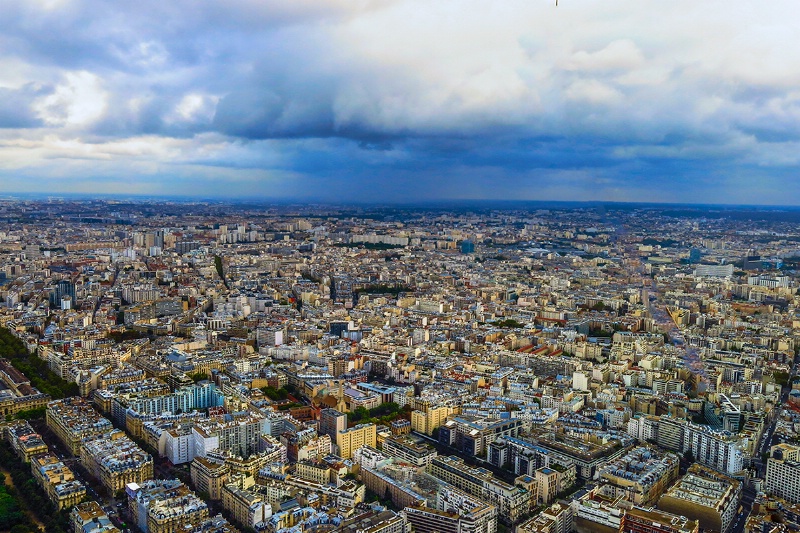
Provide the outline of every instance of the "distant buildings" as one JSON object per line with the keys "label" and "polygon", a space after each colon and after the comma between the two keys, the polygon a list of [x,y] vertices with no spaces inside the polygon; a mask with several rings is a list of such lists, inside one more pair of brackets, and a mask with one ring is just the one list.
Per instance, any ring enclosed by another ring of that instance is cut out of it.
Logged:
{"label": "distant buildings", "polygon": [[[498,521],[523,533],[694,533],[698,529],[730,533],[741,491],[740,478],[759,485],[751,470],[765,434],[771,432],[792,443],[798,436],[800,389],[792,373],[800,326],[796,244],[800,234],[792,225],[717,217],[705,221],[653,208],[616,209],[608,218],[591,209],[403,211],[307,206],[257,208],[200,204],[184,210],[162,205],[113,204],[114,217],[101,219],[78,203],[68,203],[69,218],[60,215],[58,203],[0,201],[3,219],[30,221],[0,230],[0,323],[58,376],[76,385],[80,396],[51,402],[8,362],[0,360],[0,418],[47,405],[47,426],[98,482],[113,493],[135,481],[137,524],[174,533],[231,533],[235,527],[203,510],[199,497],[219,501],[240,525],[269,533],[409,533],[496,533]],[[748,528],[767,533],[800,524],[800,453],[790,443],[772,449],[758,502]],[[14,420],[3,429],[11,447],[58,505],[70,506],[80,490],[69,492],[69,460],[55,461],[32,425]],[[146,479],[165,471],[132,442],[141,440],[173,465],[189,465],[195,496],[179,484]],[[84,505],[71,515],[82,533],[114,530],[101,510]],[[373,496],[406,510],[396,513],[360,503]],[[678,459],[698,463],[679,480]],[[578,480],[593,486],[589,491],[572,492]],[[362,411],[390,402],[395,406],[370,413]],[[347,428],[357,409],[362,424]],[[437,455],[445,447],[462,458]]]}

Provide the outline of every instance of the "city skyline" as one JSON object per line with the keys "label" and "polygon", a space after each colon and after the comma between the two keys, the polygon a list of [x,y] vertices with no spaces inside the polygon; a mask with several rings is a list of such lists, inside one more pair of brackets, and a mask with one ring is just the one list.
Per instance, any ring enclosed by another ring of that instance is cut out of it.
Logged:
{"label": "city skyline", "polygon": [[0,5],[0,196],[20,194],[150,196],[396,203],[487,200],[577,201],[773,205],[800,205],[797,111],[800,65],[791,52],[798,38],[789,21],[790,3],[648,2],[509,1],[503,2],[337,1],[192,3],[185,1],[109,5],[89,0],[12,1]]}

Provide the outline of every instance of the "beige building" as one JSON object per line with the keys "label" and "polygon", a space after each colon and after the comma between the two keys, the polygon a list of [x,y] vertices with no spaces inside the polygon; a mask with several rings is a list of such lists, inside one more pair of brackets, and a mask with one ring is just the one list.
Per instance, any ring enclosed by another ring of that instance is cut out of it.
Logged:
{"label": "beige building", "polygon": [[6,428],[7,437],[12,447],[17,454],[25,463],[29,463],[32,457],[39,454],[47,453],[49,449],[42,439],[40,435],[36,433],[27,421],[17,421]]}
{"label": "beige building", "polygon": [[601,481],[606,485],[607,490],[615,496],[620,496],[636,505],[647,507],[656,503],[667,487],[671,486],[678,477],[679,469],[679,458],[676,454],[659,452],[651,448],[642,446],[635,448],[622,457],[608,463],[598,469]]}
{"label": "beige building", "polygon": [[7,359],[0,359],[0,380],[6,386],[4,395],[0,396],[0,418],[16,414],[21,411],[34,409],[45,407],[51,399],[50,396],[42,393],[31,385],[29,379],[15,368]]}
{"label": "beige building", "polygon": [[123,490],[128,483],[141,483],[153,477],[153,461],[152,456],[142,450],[121,431],[115,430],[87,443],[81,449],[81,462],[88,471],[104,485],[109,492],[113,494]]}
{"label": "beige building", "polygon": [[179,480],[149,480],[140,485],[132,484],[127,487],[129,495],[129,510],[134,521],[143,533],[176,533],[183,530],[188,526],[195,526],[206,520],[209,516],[207,504],[197,496]]}
{"label": "beige building", "polygon": [[697,464],[693,464],[689,469],[686,475],[680,479],[661,497],[658,504],[657,508],[679,516],[684,516],[697,521],[704,531],[722,533],[726,532],[735,520],[740,502],[742,489],[739,481]]}
{"label": "beige building", "polygon": [[114,429],[110,421],[103,417],[85,400],[79,397],[71,397],[51,402],[47,406],[46,418],[48,426],[68,449],[72,455],[80,455],[83,442],[86,439],[96,438]]}
{"label": "beige building", "polygon": [[367,446],[376,447],[376,428],[375,424],[361,424],[351,428],[341,431],[337,435],[337,445],[339,449],[339,454],[342,458],[347,459],[351,458],[354,451],[362,446]]}
{"label": "beige building", "polygon": [[512,524],[530,510],[530,493],[523,488],[511,485],[493,476],[491,472],[485,469],[471,467],[465,464],[463,460],[455,456],[439,456],[432,460],[429,468],[432,475],[467,493],[477,497],[497,507],[499,514],[499,520],[507,524]]}
{"label": "beige building", "polygon": [[70,513],[70,521],[73,533],[120,533],[120,530],[113,525],[107,515],[96,501],[89,501],[77,505]]}
{"label": "beige building", "polygon": [[557,502],[521,524],[516,529],[516,533],[569,533],[573,530],[574,512],[571,506],[561,502]]}
{"label": "beige building", "polygon": [[86,489],[80,481],[76,480],[72,471],[55,456],[48,453],[32,457],[31,468],[33,476],[44,489],[49,499],[60,509],[69,508],[79,503],[86,496]]}
{"label": "beige building", "polygon": [[226,484],[222,490],[222,501],[224,509],[228,511],[235,522],[253,528],[259,523],[265,521],[271,517],[272,513],[272,509],[266,495],[253,490],[247,490],[254,485],[252,478],[246,479],[242,478],[241,482]]}
{"label": "beige building", "polygon": [[360,533],[407,533],[407,524],[402,515],[386,510],[378,513],[369,515],[359,514],[343,522],[339,527],[339,531],[356,531]]}
{"label": "beige building", "polygon": [[411,430],[431,435],[435,429],[439,427],[446,421],[448,416],[454,413],[454,408],[447,406],[441,406],[437,407],[429,407],[426,411],[416,410],[411,413]]}
{"label": "beige building", "polygon": [[197,457],[192,462],[190,468],[192,483],[196,489],[201,494],[206,494],[213,500],[219,500],[223,497],[221,491],[229,476],[230,469],[224,462],[211,460],[203,457]]}
{"label": "beige building", "polygon": [[321,484],[325,484],[331,482],[331,468],[326,463],[306,461],[296,463],[295,468],[295,476]]}

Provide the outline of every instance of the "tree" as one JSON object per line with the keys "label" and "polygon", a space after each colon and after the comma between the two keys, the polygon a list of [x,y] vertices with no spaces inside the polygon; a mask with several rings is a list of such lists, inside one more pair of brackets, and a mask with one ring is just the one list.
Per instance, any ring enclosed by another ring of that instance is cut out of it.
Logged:
{"label": "tree", "polygon": [[226,289],[229,289],[228,283],[225,276],[222,257],[218,255],[214,255],[214,262],[215,268],[217,273],[221,279]]}
{"label": "tree", "polygon": [[289,392],[284,388],[277,389],[271,386],[267,386],[260,389],[267,397],[274,401],[286,400],[289,396]]}
{"label": "tree", "polygon": [[360,406],[348,414],[348,421],[355,423],[364,420],[370,416],[370,412],[364,406]]}
{"label": "tree", "polygon": [[208,379],[209,376],[206,373],[202,372],[198,372],[193,374],[192,373],[189,377],[196,383],[200,381]]}

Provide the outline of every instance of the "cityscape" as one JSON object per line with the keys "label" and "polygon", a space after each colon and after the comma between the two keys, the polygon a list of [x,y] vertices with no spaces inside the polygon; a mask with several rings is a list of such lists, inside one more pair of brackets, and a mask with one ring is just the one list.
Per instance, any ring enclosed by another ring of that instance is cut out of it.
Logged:
{"label": "cityscape", "polygon": [[0,5],[0,533],[800,533],[800,65],[797,2],[573,0],[1,0]]}
{"label": "cityscape", "polygon": [[788,531],[800,527],[800,378],[797,374],[800,210],[750,207],[632,204],[465,204],[406,206],[229,203],[206,201],[50,198],[0,200],[0,302],[0,413],[2,420],[0,527],[13,531],[187,533],[257,532],[502,533],[667,533]]}

